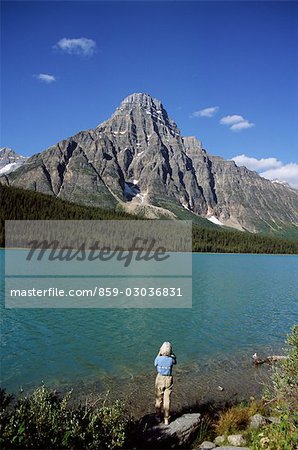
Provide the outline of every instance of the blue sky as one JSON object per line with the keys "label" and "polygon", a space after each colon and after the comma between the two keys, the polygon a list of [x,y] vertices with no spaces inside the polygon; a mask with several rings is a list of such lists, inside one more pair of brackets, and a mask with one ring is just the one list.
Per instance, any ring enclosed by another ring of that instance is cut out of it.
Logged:
{"label": "blue sky", "polygon": [[24,155],[36,153],[83,129],[93,128],[109,117],[125,96],[135,92],[146,92],[162,101],[169,114],[177,123],[183,135],[196,135],[210,153],[222,156],[227,159],[238,156],[238,161],[264,174],[271,170],[276,171],[270,175],[294,183],[298,176],[297,153],[298,131],[298,87],[297,36],[298,6],[297,2],[241,2],[166,1],[138,2],[20,1],[3,1],[1,5],[2,36],[1,135],[1,146],[7,146]]}

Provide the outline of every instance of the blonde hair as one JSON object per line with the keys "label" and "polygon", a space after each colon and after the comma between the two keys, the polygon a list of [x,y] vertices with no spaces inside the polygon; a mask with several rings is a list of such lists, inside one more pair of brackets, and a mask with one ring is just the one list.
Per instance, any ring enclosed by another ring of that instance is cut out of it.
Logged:
{"label": "blonde hair", "polygon": [[159,353],[159,355],[164,356],[170,356],[172,353],[172,346],[170,342],[164,342],[160,348]]}

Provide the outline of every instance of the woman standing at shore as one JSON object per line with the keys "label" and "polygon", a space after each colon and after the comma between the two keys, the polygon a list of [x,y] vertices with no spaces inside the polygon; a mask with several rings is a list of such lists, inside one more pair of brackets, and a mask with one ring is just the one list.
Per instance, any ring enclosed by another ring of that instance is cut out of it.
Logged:
{"label": "woman standing at shore", "polygon": [[155,406],[157,415],[160,415],[162,408],[164,415],[164,421],[165,425],[169,425],[170,403],[170,399],[172,391],[173,383],[172,371],[172,367],[176,362],[176,357],[172,351],[172,346],[170,342],[164,342],[161,347],[155,359],[154,364],[157,370],[157,374],[155,382],[155,395],[156,399]]}

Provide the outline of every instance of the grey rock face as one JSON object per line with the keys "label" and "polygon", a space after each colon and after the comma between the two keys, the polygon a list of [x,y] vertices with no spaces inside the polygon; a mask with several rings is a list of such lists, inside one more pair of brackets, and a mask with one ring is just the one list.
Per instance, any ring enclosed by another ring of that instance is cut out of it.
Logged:
{"label": "grey rock face", "polygon": [[185,414],[178,418],[172,422],[167,426],[163,424],[156,425],[147,429],[146,431],[143,431],[143,436],[144,442],[151,445],[155,448],[161,446],[165,449],[164,445],[168,443],[170,448],[174,448],[182,446],[186,444],[189,440],[192,435],[197,429],[199,425],[200,421],[201,414],[197,413],[193,413],[191,414]]}
{"label": "grey rock face", "polygon": [[0,175],[11,173],[26,162],[27,158],[20,155],[19,155],[10,148],[6,147],[2,147],[1,149],[0,147]]}
{"label": "grey rock face", "polygon": [[109,138],[112,148],[111,154],[116,158],[125,182],[130,188],[133,184],[136,188],[135,193],[124,194],[127,200],[136,200],[142,204],[152,204],[158,206],[167,206],[167,201],[173,201],[190,209],[200,214],[207,211],[206,203],[196,179],[191,161],[186,155],[184,151],[183,141],[176,125],[168,116],[160,101],[143,94],[133,94],[125,99],[110,119],[95,129],[102,135]]}
{"label": "grey rock face", "polygon": [[237,167],[234,162],[210,155],[202,148],[202,144],[194,137],[182,137],[177,126],[169,117],[161,102],[146,94],[138,93],[127,97],[116,110],[112,117],[95,128],[81,132],[28,159],[25,164],[12,173],[0,177],[0,182],[42,192],[82,204],[113,208],[120,204],[131,212],[141,212],[146,215],[150,209],[153,217],[163,214],[172,214],[185,209],[192,213],[208,218],[214,216],[223,224],[255,232],[269,227],[276,228],[288,225],[298,225],[298,191],[264,179],[257,174],[243,167]]}
{"label": "grey rock face", "polygon": [[298,225],[298,192],[281,184],[274,183],[261,177],[255,172],[251,171],[244,167],[239,167],[232,161],[226,161],[222,158],[210,155],[202,149],[200,143],[196,143],[194,138],[184,138],[186,152],[192,160],[196,174],[208,204],[208,213],[215,216],[224,224],[238,228],[256,232],[268,227],[274,229],[287,224]]}

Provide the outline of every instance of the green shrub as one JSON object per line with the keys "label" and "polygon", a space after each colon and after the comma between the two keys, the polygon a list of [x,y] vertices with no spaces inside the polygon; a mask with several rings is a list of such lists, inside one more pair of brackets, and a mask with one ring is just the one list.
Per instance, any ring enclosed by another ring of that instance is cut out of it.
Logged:
{"label": "green shrub", "polygon": [[290,417],[286,414],[283,414],[280,418],[280,423],[276,424],[271,424],[265,427],[261,430],[255,431],[250,433],[250,450],[258,450],[262,449],[269,450],[293,450],[298,448],[297,419],[298,418]]}
{"label": "green shrub", "polygon": [[295,325],[287,339],[288,348],[287,352],[288,354],[286,359],[281,361],[278,365],[273,366],[271,376],[271,385],[267,387],[264,393],[264,399],[269,406],[273,415],[281,416],[285,414],[291,417],[292,415],[296,416],[298,409],[298,326]]}
{"label": "green shrub", "polygon": [[86,405],[71,409],[70,405],[71,391],[61,398],[43,385],[28,396],[21,396],[13,405],[11,396],[7,396],[3,390],[1,394],[1,413],[0,418],[1,436],[0,440],[1,448],[16,449],[20,448],[51,449],[65,448],[70,449],[115,449],[123,447],[125,441],[128,422],[125,416],[125,411],[122,403],[117,401],[110,405],[106,399],[99,404],[99,399],[90,405]]}
{"label": "green shrub", "polygon": [[275,416],[278,419],[279,423],[270,424],[261,430],[250,433],[251,448],[254,450],[262,449],[275,450],[291,450],[298,449],[298,326],[295,325],[287,339],[288,346],[289,344],[287,359],[283,360],[275,367],[273,367],[271,376],[272,384],[264,393],[264,398],[270,409],[270,414]]}
{"label": "green shrub", "polygon": [[[277,406],[277,410],[281,410],[285,409],[289,412],[293,412],[298,411],[298,326],[296,325],[292,328],[292,332],[288,337],[287,342],[289,346],[288,355],[287,359],[281,362],[280,365],[275,368],[272,375],[273,388],[269,394],[269,401],[274,400],[273,404]],[[267,396],[268,398],[268,391]]]}

